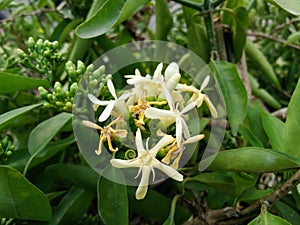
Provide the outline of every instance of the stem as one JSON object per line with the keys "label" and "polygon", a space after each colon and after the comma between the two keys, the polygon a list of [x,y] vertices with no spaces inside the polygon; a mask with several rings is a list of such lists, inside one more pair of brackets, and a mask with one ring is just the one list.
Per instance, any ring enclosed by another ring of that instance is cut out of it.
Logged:
{"label": "stem", "polygon": [[214,28],[213,17],[213,13],[210,1],[208,0],[204,0],[204,5],[203,3],[204,11],[202,14],[204,18],[205,25],[207,33],[208,40],[210,45],[210,52],[211,58],[215,60],[219,60],[219,56],[217,46],[216,36]]}

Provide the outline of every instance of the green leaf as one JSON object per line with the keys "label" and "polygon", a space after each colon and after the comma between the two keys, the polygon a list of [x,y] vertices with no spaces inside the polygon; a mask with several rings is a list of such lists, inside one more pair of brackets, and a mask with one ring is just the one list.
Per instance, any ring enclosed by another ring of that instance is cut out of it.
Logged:
{"label": "green leaf", "polygon": [[290,44],[294,44],[292,43],[297,44],[299,44],[300,38],[300,31],[296,32],[295,32],[288,36],[287,40],[286,41],[285,45]]}
{"label": "green leaf", "polygon": [[258,172],[279,171],[294,168],[299,168],[298,164],[285,156],[277,152],[266,149],[255,147],[246,147],[244,148],[240,148],[222,151],[218,153],[218,154],[214,160],[208,168],[208,170],[219,171],[219,170],[224,171],[254,172]]}
{"label": "green leaf", "polygon": [[238,7],[234,9],[234,13],[235,17],[232,24],[233,36],[234,58],[236,62],[240,61],[244,48],[246,41],[246,31],[249,25],[248,10],[243,7]]}
{"label": "green leaf", "polygon": [[281,86],[279,81],[275,73],[271,64],[270,64],[265,56],[251,40],[247,39],[246,41],[245,50],[246,54],[248,57],[248,59],[252,61],[255,66],[257,66],[258,69],[261,70],[261,75],[266,77],[265,78],[265,79],[270,81],[271,82],[279,89],[281,89]]}
{"label": "green leaf", "polygon": [[276,202],[274,207],[277,213],[282,217],[288,221],[292,224],[298,224],[300,220],[300,216],[295,207],[291,207],[291,206],[281,201],[277,202]]}
{"label": "green leaf", "polygon": [[288,108],[285,126],[283,131],[282,142],[282,148],[284,152],[295,157],[300,158],[300,139],[298,135],[300,134],[300,103],[299,105],[300,99],[300,78],[294,91],[288,106]]}
{"label": "green leaf", "polygon": [[[103,176],[99,177],[97,190],[98,202],[98,212],[100,217],[104,224],[125,224],[123,225],[129,224],[128,217],[128,212],[129,208],[128,205],[127,188],[124,184],[125,180],[124,176],[121,170],[110,166],[103,171]],[[105,178],[104,176],[114,177],[117,180],[121,183],[116,183],[112,181]]]}
{"label": "green leaf", "polygon": [[68,193],[60,202],[58,206],[56,208],[54,212],[52,220],[49,224],[50,225],[63,225],[76,224],[84,215],[88,210],[94,196],[94,194],[77,187],[73,187]]}
{"label": "green leaf", "polygon": [[253,220],[249,223],[247,224],[250,225],[293,225],[282,218],[278,216],[276,216],[272,214],[267,211],[267,207],[264,205],[262,205],[262,207],[260,215]]}
{"label": "green leaf", "polygon": [[42,79],[34,78],[27,77],[9,73],[3,72],[0,71],[0,94],[4,94],[11,93],[21,90],[24,90],[37,88],[40,86],[42,86],[46,88],[50,87],[50,83],[46,80]]}
{"label": "green leaf", "polygon": [[250,188],[243,192],[239,198],[239,201],[242,201],[247,203],[251,203],[263,198],[264,197],[272,193],[273,191],[272,189],[262,190],[258,190],[255,188]]}
{"label": "green leaf", "polygon": [[25,177],[12,167],[0,165],[0,180],[1,178],[0,187],[0,213],[1,217],[22,219],[27,220],[49,221],[52,215],[51,212],[51,207],[47,198],[41,191],[28,181]]}
{"label": "green leaf", "polygon": [[18,118],[19,117],[35,108],[36,108],[42,105],[43,104],[35,104],[33,105],[27,106],[16,109],[13,110],[5,113],[1,115],[0,116],[0,129],[7,125],[7,124],[13,120]]}
{"label": "green leaf", "polygon": [[68,183],[72,184],[89,191],[93,193],[96,193],[97,185],[97,180],[99,176],[92,168],[86,166],[82,166],[69,164],[53,164],[55,165],[51,165],[46,168],[46,173],[51,177],[60,182]]}
{"label": "green leaf", "polygon": [[300,14],[300,5],[298,0],[267,0],[270,2],[278,6],[288,12],[294,15],[299,16]]}
{"label": "green leaf", "polygon": [[272,148],[278,150],[278,151],[282,151],[282,147],[284,124],[283,122],[274,116],[266,112],[263,112],[262,115],[262,120],[263,126],[271,143]]}
{"label": "green leaf", "polygon": [[216,62],[212,61],[211,64],[214,73],[217,81],[222,92],[226,107],[228,117],[233,135],[236,135],[240,124],[241,124],[245,117],[247,112],[247,105],[248,99],[246,90],[240,78],[235,65],[227,62],[221,61]]}
{"label": "green leaf", "polygon": [[177,202],[180,197],[180,195],[176,195],[173,199],[172,201],[169,215],[167,219],[163,224],[164,225],[175,225],[174,217],[175,213],[176,207]]}
{"label": "green leaf", "polygon": [[235,194],[235,188],[234,181],[231,174],[227,174],[222,172],[215,172],[207,173],[203,172],[193,177],[189,177],[184,180],[184,185],[189,182],[198,182],[203,183],[216,188],[217,189],[231,194]]}
{"label": "green leaf", "polygon": [[233,178],[236,188],[236,195],[238,199],[242,193],[248,189],[249,189],[255,186],[256,183],[258,178],[258,175],[256,176],[241,172],[239,173],[234,173]]}
{"label": "green leaf", "polygon": [[12,1],[13,0],[4,0],[0,2],[0,10],[2,10],[6,8]]}
{"label": "green leaf", "polygon": [[156,0],[155,8],[156,10],[156,39],[158,40],[167,41],[167,36],[172,27],[173,23],[173,18],[171,14],[169,9],[169,5],[167,0]]}
{"label": "green leaf", "polygon": [[239,127],[239,133],[242,135],[250,142],[251,146],[258,147],[264,147],[264,146],[256,135],[252,132],[250,128],[242,124]]}
{"label": "green leaf", "polygon": [[111,1],[107,0],[97,11],[95,14],[90,17],[84,22],[77,27],[75,32],[79,37],[84,39],[91,38],[102,35],[108,31],[114,26],[122,22],[127,19],[140,7],[144,5],[148,1],[144,0],[117,0]]}
{"label": "green leaf", "polygon": [[43,155],[39,153],[46,147],[46,146],[57,133],[71,120],[72,116],[72,114],[66,113],[61,113],[57,115],[45,121],[44,121],[34,128],[31,133],[28,140],[28,149],[31,155],[35,155],[40,154],[41,157]]}

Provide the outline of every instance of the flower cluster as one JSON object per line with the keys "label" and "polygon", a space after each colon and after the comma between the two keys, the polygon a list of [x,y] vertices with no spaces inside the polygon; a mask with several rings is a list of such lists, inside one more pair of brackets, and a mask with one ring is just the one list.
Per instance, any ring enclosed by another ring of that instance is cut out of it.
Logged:
{"label": "flower cluster", "polygon": [[[193,86],[180,83],[181,76],[178,65],[174,62],[169,64],[163,73],[163,65],[161,62],[157,67],[153,75],[142,76],[139,70],[136,70],[134,75],[126,75],[127,83],[131,88],[125,90],[117,94],[112,80],[107,80],[107,87],[111,95],[111,99],[100,100],[94,94],[88,94],[88,98],[92,103],[95,111],[99,111],[97,119],[100,125],[93,122],[84,120],[83,123],[85,126],[99,130],[99,147],[95,151],[96,155],[100,155],[105,145],[112,154],[112,158],[110,162],[114,167],[121,168],[138,168],[138,172],[136,177],[141,176],[140,182],[136,194],[136,199],[143,199],[147,192],[150,176],[152,172],[153,182],[155,179],[155,169],[158,169],[168,176],[178,181],[183,181],[183,176],[177,171],[179,163],[186,148],[185,145],[198,142],[205,137],[202,133],[192,136],[187,122],[191,111],[199,107],[205,102],[213,117],[217,117],[217,112],[215,108],[207,95],[203,93],[203,89],[209,84],[209,76],[207,76],[199,89]],[[124,157],[127,151],[135,151],[134,158],[130,158]],[[133,133],[134,140],[133,145],[128,141],[130,133]],[[106,122],[110,119],[111,122]]]}

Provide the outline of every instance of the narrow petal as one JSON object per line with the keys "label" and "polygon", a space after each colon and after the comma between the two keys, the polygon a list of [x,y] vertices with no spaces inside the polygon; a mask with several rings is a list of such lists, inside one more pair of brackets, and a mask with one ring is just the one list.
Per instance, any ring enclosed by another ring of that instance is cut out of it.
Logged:
{"label": "narrow petal", "polygon": [[172,111],[175,109],[174,104],[174,102],[170,93],[168,89],[164,83],[162,83],[162,90],[165,97],[168,102],[171,112]]}
{"label": "narrow petal", "polygon": [[180,119],[181,119],[183,134],[185,138],[189,138],[190,137],[190,133],[187,125],[185,120],[181,117]]}
{"label": "narrow petal", "polygon": [[179,116],[176,120],[176,138],[178,146],[181,146],[182,138],[182,121],[180,117]]}
{"label": "narrow petal", "polygon": [[197,103],[193,102],[187,105],[187,106],[182,109],[181,114],[183,114],[190,111],[191,110],[197,105],[195,104]]}
{"label": "narrow petal", "polygon": [[101,122],[102,122],[108,119],[109,115],[110,116],[115,104],[115,100],[111,100],[107,106],[105,108],[99,117],[98,121]]}
{"label": "narrow petal", "polygon": [[176,87],[176,89],[184,92],[198,92],[198,90],[193,86],[185,85],[187,84],[182,84],[178,83]]}
{"label": "narrow petal", "polygon": [[141,74],[139,70],[139,69],[136,68],[135,71],[135,75],[137,76],[141,76]]}
{"label": "narrow petal", "polygon": [[139,128],[138,127],[136,134],[135,140],[138,153],[138,156],[140,156],[146,151],[143,145],[141,132]]}
{"label": "narrow petal", "polygon": [[204,134],[200,134],[198,135],[197,135],[190,137],[186,140],[182,143],[184,144],[189,144],[198,142],[204,138],[206,136]]}
{"label": "narrow petal", "polygon": [[149,152],[153,158],[154,157],[157,155],[158,151],[165,147],[166,146],[170,144],[174,141],[174,138],[170,135],[164,135],[160,140],[153,148],[149,150]]}
{"label": "narrow petal", "polygon": [[126,168],[139,167],[143,166],[141,165],[141,161],[137,158],[130,160],[115,159],[111,159],[110,162],[112,165],[113,166],[117,168]]}
{"label": "narrow petal", "polygon": [[159,63],[158,66],[157,66],[153,76],[154,80],[155,79],[161,76],[162,69],[163,67],[163,63]]}
{"label": "narrow petal", "polygon": [[169,110],[165,110],[152,107],[145,109],[145,115],[147,118],[154,119],[161,119],[176,118],[177,115],[173,112]]}
{"label": "narrow petal", "polygon": [[139,200],[143,199],[146,195],[148,189],[148,185],[150,173],[151,171],[151,167],[147,166],[146,166],[142,168],[142,175],[141,180],[137,189],[136,194],[136,199]]}
{"label": "narrow petal", "polygon": [[83,120],[82,123],[86,126],[90,128],[101,130],[103,129],[98,125],[92,122],[85,120]]}
{"label": "narrow petal", "polygon": [[176,170],[171,167],[160,162],[156,159],[153,162],[153,167],[158,169],[167,175],[175,180],[179,181],[183,181],[183,175],[181,174]]}
{"label": "narrow petal", "polygon": [[168,80],[169,80],[174,74],[179,73],[179,67],[177,63],[173,62],[169,64],[166,69],[164,75],[165,75],[165,79]]}
{"label": "narrow petal", "polygon": [[114,98],[115,99],[117,99],[117,97],[113,83],[110,79],[107,81],[107,86],[109,90],[109,91]]}
{"label": "narrow petal", "polygon": [[210,111],[212,116],[215,118],[219,117],[218,116],[217,110],[216,109],[212,103],[207,95],[204,95],[204,100],[208,107]]}
{"label": "narrow petal", "polygon": [[173,91],[176,86],[178,83],[181,77],[182,76],[178,73],[176,73],[171,77],[169,77],[171,78],[167,81],[166,86],[169,91]]}
{"label": "narrow petal", "polygon": [[88,98],[89,98],[91,102],[97,105],[103,106],[108,105],[110,101],[104,101],[100,100],[93,95],[92,94],[88,94]]}
{"label": "narrow petal", "polygon": [[200,88],[200,92],[204,89],[205,89],[209,82],[210,78],[208,75],[204,80]]}

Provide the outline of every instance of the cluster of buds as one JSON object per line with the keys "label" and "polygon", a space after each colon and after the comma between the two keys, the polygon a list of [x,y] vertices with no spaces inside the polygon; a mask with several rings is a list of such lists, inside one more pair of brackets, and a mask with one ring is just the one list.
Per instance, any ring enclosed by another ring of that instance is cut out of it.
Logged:
{"label": "cluster of buds", "polygon": [[20,62],[22,65],[38,72],[45,75],[49,81],[52,81],[58,68],[64,61],[63,55],[59,53],[58,50],[59,45],[57,41],[51,42],[47,40],[38,39],[37,41],[30,37],[27,44],[29,56],[24,51],[20,49],[18,54],[20,58]]}
{"label": "cluster of buds", "polygon": [[14,150],[15,150],[15,147],[13,143],[12,136],[10,135],[5,135],[0,141],[0,161],[1,163],[5,161],[12,155]]}
{"label": "cluster of buds", "polygon": [[[189,119],[189,113],[199,107],[205,102],[209,109],[213,117],[217,117],[217,112],[207,95],[203,93],[203,89],[209,84],[209,76],[206,77],[199,90],[193,86],[180,83],[181,76],[178,65],[173,62],[167,66],[163,74],[163,63],[158,65],[153,75],[142,76],[139,70],[136,70],[134,75],[126,75],[127,83],[131,88],[121,91],[117,94],[112,80],[107,80],[107,87],[112,97],[113,98],[101,100],[91,93],[88,94],[88,98],[93,105],[94,110],[99,111],[97,118],[99,124],[92,121],[83,120],[82,123],[87,127],[99,130],[99,145],[95,152],[96,155],[100,155],[104,149],[103,146],[107,146],[107,150],[111,152],[112,158],[110,161],[111,165],[117,168],[138,168],[137,177],[141,176],[140,182],[136,192],[136,199],[143,199],[147,192],[151,171],[153,176],[153,182],[155,178],[155,169],[159,170],[168,176],[178,181],[183,181],[183,176],[177,170],[181,159],[186,149],[186,144],[196,143],[204,138],[204,134],[191,135],[191,132],[187,122]],[[134,138],[133,145],[127,140]],[[186,100],[185,95],[189,98]]]}

